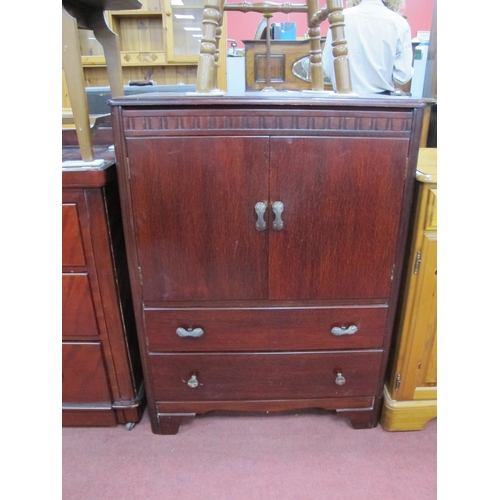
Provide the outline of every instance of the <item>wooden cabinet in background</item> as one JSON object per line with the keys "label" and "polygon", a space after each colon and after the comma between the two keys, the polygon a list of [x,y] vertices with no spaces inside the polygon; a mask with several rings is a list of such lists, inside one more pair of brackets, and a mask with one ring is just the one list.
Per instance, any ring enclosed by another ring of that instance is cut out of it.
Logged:
{"label": "wooden cabinet in background", "polygon": [[335,411],[349,419],[354,428],[377,426],[410,212],[423,104],[416,100],[297,98],[280,95],[264,98],[250,94],[239,97],[148,96],[111,99],[111,106],[128,257],[152,429],[157,434],[175,434],[182,423],[209,411],[277,411],[318,408]]}
{"label": "wooden cabinet in background", "polygon": [[[87,168],[63,169],[62,180],[62,418],[63,426],[101,426],[121,424],[133,425],[140,420],[145,403],[143,383],[125,254],[114,161],[109,159],[103,168]],[[63,161],[79,156],[78,147],[63,148]]]}
{"label": "wooden cabinet in background", "polygon": [[413,235],[404,291],[404,300],[396,329],[394,358],[391,366],[390,377],[385,386],[381,424],[384,429],[390,431],[422,430],[427,422],[437,416],[437,149],[431,148],[420,149],[417,170],[417,200],[415,208]]}
{"label": "wooden cabinet in background", "polygon": [[[120,55],[123,72],[124,85],[130,81],[153,80],[159,85],[195,84],[199,54],[204,5],[204,0],[141,0],[142,8],[134,10],[108,10],[106,15],[110,29],[120,37]],[[91,32],[82,30],[80,34],[80,43],[87,86],[108,86],[106,75],[102,70],[105,64],[102,48]],[[220,54],[219,88],[225,88],[226,31],[224,26],[219,45]]]}

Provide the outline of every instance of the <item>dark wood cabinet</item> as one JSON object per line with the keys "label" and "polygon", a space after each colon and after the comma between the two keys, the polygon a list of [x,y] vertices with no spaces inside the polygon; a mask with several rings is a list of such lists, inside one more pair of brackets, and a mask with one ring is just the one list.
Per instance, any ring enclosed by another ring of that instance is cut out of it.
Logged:
{"label": "dark wood cabinet", "polygon": [[377,423],[406,240],[423,106],[421,101],[406,99],[308,99],[279,95],[272,97],[255,96],[214,98],[159,95],[113,99],[111,103],[126,243],[153,432],[176,433],[181,423],[209,410],[272,411],[319,407],[344,413],[355,427],[374,427]]}
{"label": "dark wood cabinet", "polygon": [[[145,398],[135,323],[131,302],[131,292],[126,261],[115,164],[109,159],[102,168],[79,168],[63,170],[62,180],[62,426],[100,426],[122,424],[131,426],[140,420],[145,406]],[[73,156],[74,147],[63,148],[63,158]]]}

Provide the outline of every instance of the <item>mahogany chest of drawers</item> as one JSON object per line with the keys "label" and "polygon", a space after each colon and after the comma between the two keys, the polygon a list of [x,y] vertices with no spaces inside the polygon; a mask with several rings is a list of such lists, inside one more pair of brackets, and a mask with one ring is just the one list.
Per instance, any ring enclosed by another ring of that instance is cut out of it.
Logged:
{"label": "mahogany chest of drawers", "polygon": [[[115,165],[113,157],[100,169],[63,169],[62,180],[62,418],[63,426],[101,426],[127,424],[129,428],[141,419],[145,404],[144,386],[131,299],[131,293],[126,262]],[[63,159],[73,159],[72,152],[78,148],[63,148]]]}
{"label": "mahogany chest of drawers", "polygon": [[422,102],[406,99],[360,99],[304,98],[277,93],[271,97],[252,94],[239,97],[198,97],[150,95],[111,99],[111,107],[127,252],[152,431],[163,434],[175,434],[181,424],[198,414],[213,411],[278,411],[318,408],[335,411],[347,417],[356,429],[377,426],[407,233],[423,108]]}

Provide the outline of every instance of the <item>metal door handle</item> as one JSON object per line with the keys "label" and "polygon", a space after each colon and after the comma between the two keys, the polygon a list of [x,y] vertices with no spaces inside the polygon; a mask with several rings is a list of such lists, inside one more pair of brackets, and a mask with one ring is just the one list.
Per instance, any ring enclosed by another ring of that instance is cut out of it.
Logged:
{"label": "metal door handle", "polygon": [[275,201],[272,205],[272,209],[275,215],[275,219],[273,223],[273,229],[277,231],[278,231],[282,230],[284,226],[283,222],[281,218],[281,215],[284,210],[284,204],[280,201]]}
{"label": "metal door handle", "polygon": [[258,231],[262,231],[266,229],[266,223],[264,219],[264,215],[267,207],[265,203],[263,202],[258,202],[255,206],[255,211],[257,215],[258,219],[255,226]]}
{"label": "metal door handle", "polygon": [[353,325],[352,325],[348,327],[333,327],[331,331],[332,334],[338,336],[347,335],[351,335],[357,332],[358,330],[357,326]]}
{"label": "metal door handle", "polygon": [[197,338],[201,337],[204,333],[204,330],[201,328],[197,328],[193,329],[189,328],[187,330],[181,327],[180,327],[176,329],[176,333],[178,336],[183,338],[188,337]]}

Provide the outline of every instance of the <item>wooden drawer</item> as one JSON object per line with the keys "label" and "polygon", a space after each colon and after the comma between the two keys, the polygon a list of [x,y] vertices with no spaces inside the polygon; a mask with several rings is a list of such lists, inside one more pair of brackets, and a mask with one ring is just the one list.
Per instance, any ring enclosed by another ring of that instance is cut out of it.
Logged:
{"label": "wooden drawer", "polygon": [[86,262],[80,225],[78,215],[77,204],[62,204],[62,266],[85,266]]}
{"label": "wooden drawer", "polygon": [[[257,400],[347,397],[368,396],[376,394],[382,357],[382,351],[351,352],[293,353],[229,354],[152,354],[149,357],[156,401]],[[341,385],[335,383],[340,372],[346,381]],[[193,388],[187,383],[196,377],[197,386]]]}
{"label": "wooden drawer", "polygon": [[63,403],[110,403],[111,401],[101,349],[100,343],[97,342],[93,343],[62,343],[62,397]]}
{"label": "wooden drawer", "polygon": [[[301,350],[377,348],[382,347],[387,311],[387,307],[349,307],[339,308],[329,307],[325,308],[247,309],[194,309],[148,310],[144,312],[148,344],[150,352],[206,352],[243,351],[278,351]],[[338,329],[356,326],[357,330],[354,334],[333,335],[331,332],[334,327]],[[200,337],[181,337],[176,333],[179,328],[184,329],[189,335],[202,333]]]}
{"label": "wooden drawer", "polygon": [[62,274],[62,329],[63,337],[86,337],[99,335],[96,317],[93,302],[88,274],[84,273],[80,274]]}

